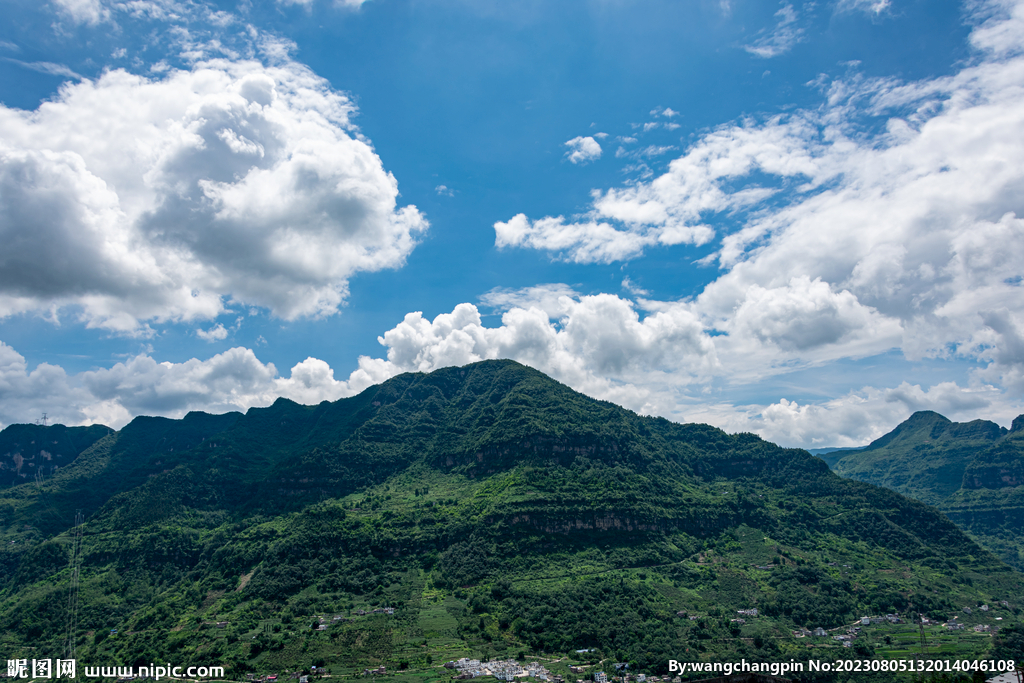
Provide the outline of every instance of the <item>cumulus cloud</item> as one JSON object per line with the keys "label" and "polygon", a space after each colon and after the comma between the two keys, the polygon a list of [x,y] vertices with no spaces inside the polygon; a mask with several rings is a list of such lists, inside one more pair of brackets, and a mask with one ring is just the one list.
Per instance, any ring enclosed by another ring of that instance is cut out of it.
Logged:
{"label": "cumulus cloud", "polygon": [[798,14],[791,4],[783,3],[782,7],[775,13],[776,23],[772,28],[761,31],[752,43],[743,47],[747,52],[761,58],[772,58],[790,51],[794,45],[802,40],[803,29],[797,26]]}
{"label": "cumulus cloud", "polygon": [[205,330],[197,328],[196,333],[198,337],[208,342],[221,341],[227,338],[228,332],[220,322],[212,328]]}
{"label": "cumulus cloud", "polygon": [[[576,262],[607,262],[634,258],[653,245],[706,244],[716,235],[714,230],[705,220],[706,216],[747,209],[776,194],[777,189],[750,183],[732,187],[755,171],[790,178],[811,179],[813,186],[835,177],[839,170],[821,160],[823,149],[820,132],[807,117],[797,116],[775,119],[763,127],[750,123],[722,128],[705,136],[682,156],[670,162],[668,172],[652,181],[594,193],[594,200],[586,221],[566,224],[563,218],[547,217],[530,222],[523,214],[507,222],[495,224],[497,247],[520,246],[556,252]],[[668,150],[654,146],[634,153],[649,157]],[[620,156],[635,154],[623,149]]]}
{"label": "cumulus cloud", "polygon": [[[717,344],[722,354],[756,360],[753,368],[870,355],[898,347],[910,359],[955,353],[988,363],[987,378],[1015,387],[1021,362],[1014,350],[1024,316],[1019,264],[1024,262],[1024,169],[1009,160],[1024,158],[1024,58],[1009,47],[1008,30],[1024,39],[1024,4],[999,3],[994,17],[979,23],[971,39],[982,51],[977,62],[948,77],[908,83],[854,78],[829,84],[821,109],[723,126],[701,137],[659,177],[620,188],[596,192],[587,220],[541,219],[532,222],[522,215],[496,226],[496,245],[541,249],[570,260],[586,262],[633,259],[656,244],[709,241],[716,214],[746,215],[743,228],[725,236],[709,263],[717,262],[724,271],[691,302],[708,329],[718,330]],[[880,134],[868,135],[856,122],[865,116],[881,117],[886,123]]]}
{"label": "cumulus cloud", "polygon": [[887,318],[874,309],[865,306],[848,290],[838,292],[819,278],[812,281],[807,276],[793,277],[786,285],[768,289],[755,284],[746,291],[743,300],[724,326],[730,331],[730,337],[773,344],[784,350],[803,351],[829,345],[843,345],[843,355],[850,355],[854,336],[867,342],[867,348],[859,355],[870,355],[891,348],[899,343],[902,331],[898,320]]}
{"label": "cumulus cloud", "polygon": [[586,163],[597,159],[601,156],[602,150],[599,143],[591,136],[584,137],[580,136],[572,139],[564,143],[569,149],[565,156],[574,164]]}
{"label": "cumulus cloud", "polygon": [[350,123],[354,105],[307,68],[278,54],[271,65],[252,60],[207,59],[186,70],[168,70],[156,79],[112,69],[96,79],[63,86],[56,97],[31,112],[0,106],[0,237],[7,246],[0,255],[0,317],[33,310],[59,311],[69,307],[90,326],[137,333],[150,322],[211,320],[234,304],[262,306],[284,319],[334,314],[347,296],[348,280],[357,273],[401,266],[427,223],[414,206],[397,207],[398,186],[370,145]]}
{"label": "cumulus cloud", "polygon": [[896,387],[882,388],[867,386],[826,402],[801,404],[784,398],[769,405],[710,405],[693,408],[687,414],[690,420],[711,422],[729,431],[750,431],[783,445],[809,448],[862,446],[882,436],[917,410],[937,411],[955,421],[968,421],[982,417],[1007,426],[1024,408],[1021,403],[991,385],[977,384],[964,387],[954,382],[944,382],[925,388],[919,385],[903,382]]}
{"label": "cumulus cloud", "polygon": [[507,222],[499,222],[494,225],[496,233],[496,243],[497,248],[516,247],[525,247],[545,250],[554,253],[558,259],[579,263],[610,263],[614,261],[628,260],[641,255],[645,247],[656,244],[668,245],[690,243],[699,245],[709,241],[715,233],[707,226],[663,225],[648,229],[620,229],[607,222],[566,222],[564,217],[548,217],[531,222],[524,214],[518,214]]}
{"label": "cumulus cloud", "polygon": [[[905,382],[891,388],[866,387],[820,404],[803,404],[784,398],[767,405],[714,401],[705,391],[716,378],[732,375],[737,365],[735,350],[720,345],[723,336],[712,336],[687,302],[634,301],[610,294],[581,295],[568,285],[555,283],[516,290],[496,289],[480,297],[483,305],[501,312],[500,324],[485,327],[478,307],[466,302],[431,320],[414,311],[377,339],[385,350],[383,357],[362,356],[347,379],[336,379],[334,370],[321,359],[309,358],[293,366],[286,377],[271,363],[261,362],[251,349],[234,348],[205,360],[192,359],[182,363],[158,362],[146,353],[110,367],[69,376],[61,368],[43,363],[30,371],[22,355],[0,342],[0,425],[33,420],[43,412],[66,424],[101,422],[118,428],[138,414],[180,417],[192,409],[219,412],[268,405],[281,396],[307,404],[347,397],[405,371],[423,372],[494,358],[511,358],[538,369],[592,397],[609,400],[645,414],[660,415],[681,421],[707,422],[731,431],[753,431],[782,444],[808,447],[860,445],[884,433],[915,410],[936,410],[954,419],[969,420],[981,415],[1007,424],[1024,406],[996,387],[978,380],[965,387],[949,381],[928,388]],[[816,290],[833,316],[842,319],[843,296],[824,291],[818,282],[796,282],[791,287]],[[648,294],[626,278],[622,287],[639,297]],[[770,330],[769,343],[792,330]],[[756,321],[767,328],[780,321],[768,315],[769,322]],[[831,340],[842,339],[842,332],[832,331]],[[804,308],[803,300],[790,303]],[[799,311],[812,317],[820,313]]]}
{"label": "cumulus cloud", "polygon": [[[968,388],[940,385],[920,390],[929,396],[960,396],[968,403],[916,403],[967,416],[978,396],[1002,395],[985,409],[1010,414],[1021,402],[1008,399],[1024,390],[1024,271],[1024,168],[1017,162],[1024,154],[1024,3],[1002,1],[972,5],[974,59],[950,76],[911,82],[853,76],[821,84],[825,98],[819,108],[721,126],[699,138],[659,176],[617,188],[594,191],[590,210],[572,221],[555,216],[532,220],[521,214],[496,226],[496,246],[540,249],[565,261],[605,263],[639,258],[644,251],[664,244],[709,242],[721,216],[739,217],[740,227],[723,236],[717,250],[702,262],[721,267],[720,275],[693,298],[682,303],[639,301],[650,312],[681,305],[699,320],[713,342],[723,381],[736,387],[839,360],[866,358],[898,349],[906,359],[953,358],[974,363]],[[778,402],[764,415],[769,406],[723,408],[713,421],[781,438],[787,424],[810,440],[819,438],[793,420],[821,419],[827,431],[860,402],[859,393],[832,407]],[[899,419],[913,409],[910,389],[864,389],[863,396],[906,397],[874,415]],[[842,427],[851,443],[869,436],[870,430]],[[889,418],[870,423],[893,426]]]}
{"label": "cumulus cloud", "polygon": [[68,376],[61,368],[43,363],[30,372],[23,356],[0,341],[0,423],[31,421],[42,411],[67,424],[101,422],[117,428],[139,414],[179,417],[191,410],[220,412],[270,404],[280,395],[306,404],[348,396],[403,372],[430,370],[495,358],[511,358],[530,365],[593,396],[612,400],[644,412],[664,412],[669,404],[654,404],[665,398],[637,378],[661,377],[661,383],[677,385],[680,377],[699,377],[711,372],[717,364],[714,347],[695,315],[679,305],[642,316],[633,302],[613,295],[580,296],[567,286],[555,284],[516,291],[493,291],[484,297],[490,306],[504,308],[499,327],[485,327],[477,306],[465,302],[431,320],[414,311],[377,339],[387,349],[385,358],[360,357],[356,368],[346,380],[337,380],[328,364],[312,357],[294,366],[288,377],[279,376],[274,364],[261,362],[251,349],[234,348],[205,360],[192,359],[183,363],[160,363],[145,353],[108,368]]}
{"label": "cumulus cloud", "polygon": [[571,306],[572,302],[579,294],[570,286],[560,283],[551,283],[517,289],[511,288],[495,288],[480,296],[480,303],[487,307],[503,312],[516,308],[528,309],[533,308],[538,308],[546,313],[553,319],[559,319],[567,313]]}
{"label": "cumulus cloud", "polygon": [[59,13],[77,24],[94,25],[107,21],[110,16],[110,12],[100,0],[54,0]]}
{"label": "cumulus cloud", "polygon": [[262,363],[251,350],[238,347],[204,360],[191,359],[182,363],[158,362],[148,355],[142,354],[108,368],[68,375],[62,368],[44,363],[29,371],[24,356],[0,341],[0,426],[20,422],[31,422],[45,411],[54,421],[70,425],[100,423],[119,428],[138,415],[157,415],[180,418],[193,409],[216,413],[269,405],[280,396],[308,405],[349,396],[387,377],[356,371],[348,381],[337,381],[327,362],[310,357],[295,365],[287,376],[280,376],[273,363]]}
{"label": "cumulus cloud", "polygon": [[669,408],[667,385],[712,373],[718,362],[711,339],[705,333],[696,317],[681,305],[641,316],[634,303],[608,293],[591,296],[561,296],[555,301],[550,300],[551,291],[534,291],[522,292],[525,298],[540,296],[540,304],[552,310],[546,311],[536,305],[511,307],[503,313],[500,327],[484,327],[477,307],[469,303],[456,306],[452,312],[427,320],[419,312],[409,313],[401,323],[378,339],[388,349],[386,359],[360,358],[360,370],[376,376],[389,376],[405,371],[425,371],[492,358],[510,358],[528,364],[589,395],[613,401],[646,413],[661,413]]}

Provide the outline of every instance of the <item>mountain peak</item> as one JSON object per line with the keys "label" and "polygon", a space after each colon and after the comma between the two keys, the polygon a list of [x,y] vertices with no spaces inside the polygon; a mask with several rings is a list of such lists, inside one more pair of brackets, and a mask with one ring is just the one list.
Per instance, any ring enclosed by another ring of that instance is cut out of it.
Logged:
{"label": "mountain peak", "polygon": [[1012,432],[1024,431],[1024,414],[1015,417],[1013,421],[1010,430]]}
{"label": "mountain peak", "polygon": [[867,451],[885,447],[894,441],[906,436],[915,435],[928,431],[931,438],[935,438],[953,424],[951,420],[934,411],[917,411],[887,434],[873,441],[862,450]]}

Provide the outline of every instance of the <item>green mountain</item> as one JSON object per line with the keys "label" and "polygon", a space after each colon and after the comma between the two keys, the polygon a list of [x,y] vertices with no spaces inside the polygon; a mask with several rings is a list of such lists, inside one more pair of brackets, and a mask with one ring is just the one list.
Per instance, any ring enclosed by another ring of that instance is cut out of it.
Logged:
{"label": "green mountain", "polygon": [[[778,447],[750,434],[729,435],[708,425],[674,423],[587,398],[533,370],[510,361],[489,361],[425,374],[403,374],[351,398],[310,407],[279,399],[272,407],[222,415],[191,413],[183,419],[141,418],[97,442],[50,478],[0,491],[0,644],[9,657],[58,657],[65,649],[69,615],[78,613],[74,638],[79,662],[137,664],[160,662],[225,665],[231,677],[323,666],[342,677],[379,665],[406,670],[405,680],[440,681],[442,662],[461,657],[541,657],[572,682],[568,664],[630,662],[635,669],[666,673],[668,662],[780,661],[861,657],[983,656],[994,643],[988,632],[953,634],[929,625],[924,643],[914,624],[872,624],[846,649],[830,637],[861,616],[897,612],[944,621],[966,607],[991,606],[960,617],[970,625],[1002,627],[1014,644],[1024,577],[981,548],[935,509],[884,488],[839,477],[805,451]],[[823,637],[794,637],[803,627],[839,629]],[[73,560],[80,564],[76,611]],[[830,673],[801,680],[840,680]]]}
{"label": "green mountain", "polygon": [[34,481],[37,477],[45,479],[53,475],[57,470],[70,464],[78,455],[113,430],[102,425],[94,425],[86,427],[68,427],[59,424],[55,425],[15,424],[0,431],[0,487]]}
{"label": "green mountain", "polygon": [[860,448],[849,448],[832,447],[826,448],[806,449],[810,454],[820,458],[826,462],[831,469],[837,462],[851,452],[863,450]]}
{"label": "green mountain", "polygon": [[828,454],[844,456],[831,464],[836,474],[890,488],[937,507],[982,545],[1019,570],[1024,570],[1024,415],[1015,419],[1009,431],[992,422],[981,420],[956,424],[936,412],[917,412],[889,433],[855,452]]}

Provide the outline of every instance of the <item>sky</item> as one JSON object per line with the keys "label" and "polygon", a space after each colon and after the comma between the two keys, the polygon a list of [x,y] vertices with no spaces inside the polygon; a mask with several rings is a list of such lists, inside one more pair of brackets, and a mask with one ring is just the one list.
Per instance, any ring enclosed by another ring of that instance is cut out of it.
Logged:
{"label": "sky", "polygon": [[515,358],[586,394],[643,413],[752,433],[787,446],[813,448],[864,445],[919,410],[935,410],[955,420],[991,419],[1007,427],[1024,406],[1024,0],[581,0],[564,3],[518,0],[0,0],[0,345],[0,426],[35,421],[123,426],[136,416],[243,410],[284,397],[307,404],[350,396],[392,376],[495,358]]}

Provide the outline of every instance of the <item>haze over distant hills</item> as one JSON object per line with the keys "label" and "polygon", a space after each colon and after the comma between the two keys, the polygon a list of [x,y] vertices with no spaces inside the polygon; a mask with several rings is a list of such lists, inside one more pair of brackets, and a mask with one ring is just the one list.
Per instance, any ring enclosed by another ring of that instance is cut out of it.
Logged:
{"label": "haze over distant hills", "polygon": [[937,507],[980,542],[1016,568],[1024,570],[1024,415],[1017,417],[1009,430],[985,419],[957,424],[935,412],[923,411],[914,414],[890,432],[862,449],[836,451],[822,455],[837,474],[890,488]]}
{"label": "haze over distant hills", "polygon": [[[813,650],[793,637],[795,628],[841,629],[865,614],[922,614],[941,621],[981,603],[993,607],[970,623],[1018,628],[1024,577],[975,543],[935,509],[885,488],[841,478],[804,450],[782,448],[750,434],[730,435],[707,425],[670,423],[583,396],[530,368],[511,361],[487,361],[459,368],[401,375],[345,400],[306,407],[281,399],[271,407],[221,415],[191,413],[183,419],[141,418],[99,440],[51,476],[0,492],[0,644],[12,656],[31,645],[35,656],[58,656],[64,647],[75,511],[83,512],[78,652],[83,661],[178,661],[187,652],[226,664],[234,676],[321,663],[338,671],[380,664],[428,668],[455,656],[513,656],[519,652],[569,653],[594,647],[596,660],[629,661],[641,670],[661,671],[679,654],[708,662],[740,657],[761,661],[873,655],[876,641],[861,637],[853,647]],[[983,656],[994,640],[972,633],[949,643],[960,656]],[[758,612],[736,621],[738,609]]]}

